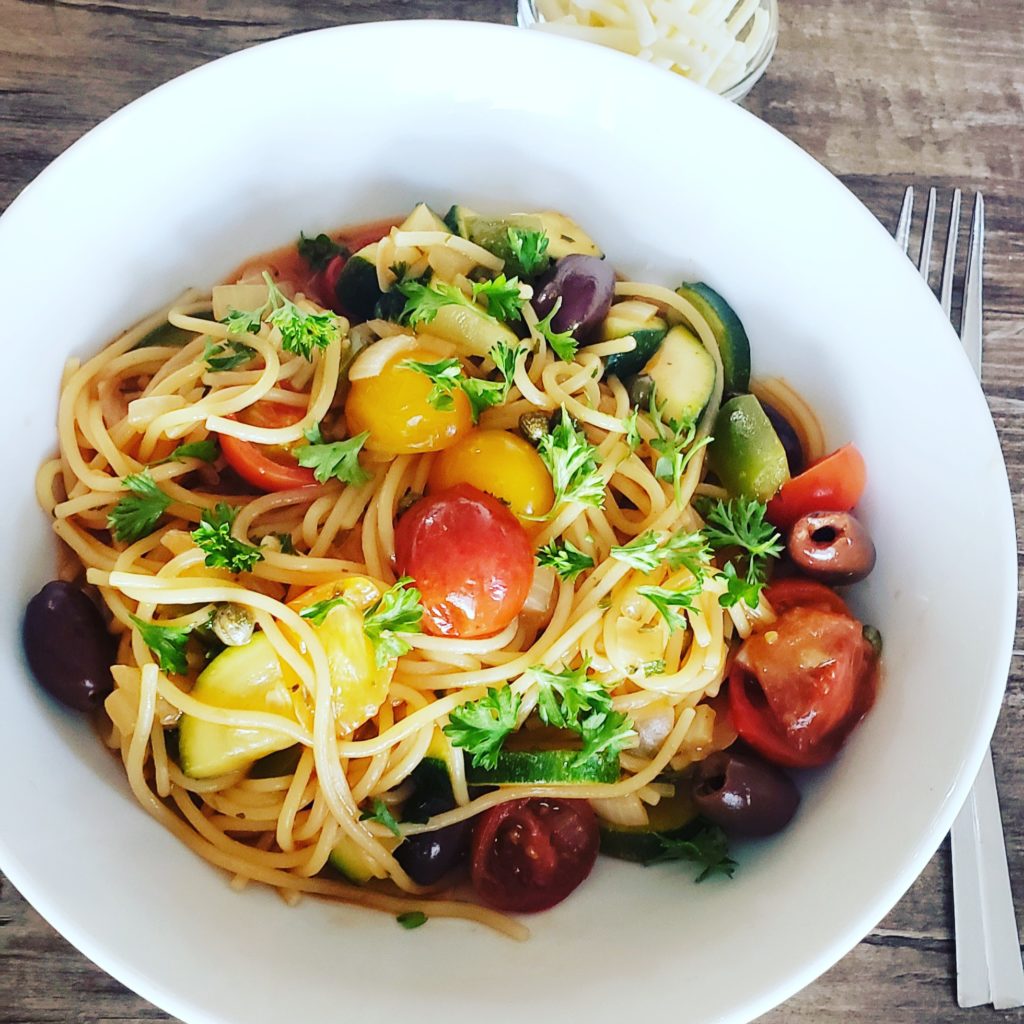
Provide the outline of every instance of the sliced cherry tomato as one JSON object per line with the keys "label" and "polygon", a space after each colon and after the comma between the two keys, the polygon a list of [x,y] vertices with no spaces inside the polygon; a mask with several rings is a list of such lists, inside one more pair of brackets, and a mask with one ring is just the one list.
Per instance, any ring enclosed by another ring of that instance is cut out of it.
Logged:
{"label": "sliced cherry tomato", "polygon": [[798,577],[773,580],[764,593],[777,616],[791,608],[799,606],[810,607],[825,611],[852,617],[850,610],[843,599],[831,589],[822,583]]}
{"label": "sliced cherry tomato", "polygon": [[533,446],[519,436],[503,430],[473,430],[434,460],[429,477],[430,491],[440,491],[461,483],[468,483],[505,502],[517,516],[543,515],[550,510],[554,497],[550,474]]}
{"label": "sliced cherry tomato", "polygon": [[347,261],[345,257],[339,254],[333,257],[322,270],[318,271],[311,276],[304,286],[302,290],[321,306],[326,309],[331,309],[339,313],[343,312],[338,303],[335,288],[342,271]]}
{"label": "sliced cherry tomato", "polygon": [[[220,438],[221,449],[229,466],[246,482],[264,491],[279,491],[317,485],[312,469],[300,467],[287,449],[279,446],[261,445],[221,433]],[[249,407],[238,417],[253,426],[275,429],[295,423],[302,415],[302,410],[282,403],[260,401]]]}
{"label": "sliced cherry tomato", "polygon": [[395,555],[399,574],[412,576],[422,595],[424,611],[423,628],[431,634],[466,638],[486,636],[501,631],[519,614],[529,594],[534,574],[534,553],[527,534],[515,516],[495,498],[465,483],[419,500],[399,519],[395,532]]}
{"label": "sliced cherry tomato", "polygon": [[766,631],[749,637],[737,654],[730,669],[729,694],[733,723],[741,738],[769,760],[787,767],[813,767],[829,762],[873,701],[874,654],[862,634],[862,625],[848,614],[822,610],[816,607],[798,606],[786,609]]}
{"label": "sliced cherry tomato", "polygon": [[595,814],[586,800],[534,798],[508,801],[491,808],[480,815],[473,834],[471,861],[471,877],[478,896],[493,907],[510,912],[534,912],[550,908],[563,900],[585,880],[594,866],[599,846],[599,830]]}
{"label": "sliced cherry tomato", "polygon": [[810,512],[831,511],[848,512],[856,506],[863,494],[866,482],[866,467],[863,457],[854,445],[848,444],[814,463],[802,473],[785,483],[777,495],[767,503],[767,517],[778,528],[788,530],[799,519]]}
{"label": "sliced cherry tomato", "polygon": [[438,354],[426,349],[416,348],[398,353],[385,363],[380,373],[375,376],[351,381],[345,409],[347,423],[352,436],[368,430],[370,434],[365,446],[367,450],[393,455],[438,451],[451,446],[472,428],[470,402],[460,388],[451,393],[451,408],[439,410],[429,401],[434,386],[426,375],[401,365],[407,360],[430,363],[437,362]]}

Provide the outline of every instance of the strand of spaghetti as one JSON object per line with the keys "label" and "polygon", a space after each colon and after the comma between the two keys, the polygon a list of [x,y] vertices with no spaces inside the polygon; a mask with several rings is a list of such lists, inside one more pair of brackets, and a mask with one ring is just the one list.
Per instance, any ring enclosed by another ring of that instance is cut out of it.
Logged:
{"label": "strand of spaghetti", "polygon": [[[206,428],[211,431],[266,445],[280,445],[302,440],[305,432],[318,425],[329,409],[337,390],[342,344],[348,344],[344,340],[314,354],[315,366],[310,402],[305,415],[293,424],[284,427],[272,428],[253,426],[224,416],[239,411],[263,397],[273,380],[261,392],[262,384],[247,389],[250,396],[247,400],[228,403],[206,418]],[[278,364],[276,351],[268,342],[264,342],[260,352],[268,362],[267,371],[272,357],[275,380]]]}

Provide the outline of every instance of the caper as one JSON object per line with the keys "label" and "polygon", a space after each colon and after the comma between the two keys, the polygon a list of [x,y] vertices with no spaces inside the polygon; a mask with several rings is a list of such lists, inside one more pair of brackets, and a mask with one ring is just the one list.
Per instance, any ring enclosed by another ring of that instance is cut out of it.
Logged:
{"label": "caper", "polygon": [[631,403],[634,408],[646,409],[649,407],[654,386],[654,382],[649,374],[639,374],[633,378],[629,385],[628,392]]}
{"label": "caper", "polygon": [[862,634],[864,638],[872,648],[876,656],[880,656],[882,651],[882,637],[880,631],[875,627],[869,624],[865,624],[862,630]]}
{"label": "caper", "polygon": [[408,489],[401,497],[398,502],[396,508],[396,519],[406,512],[417,502],[422,499],[423,494]]}
{"label": "caper", "polygon": [[518,422],[519,432],[526,440],[535,446],[539,445],[542,438],[550,433],[550,415],[542,410],[532,410],[521,415]]}
{"label": "caper", "polygon": [[242,605],[231,603],[224,603],[217,606],[211,621],[211,627],[214,633],[221,642],[228,646],[242,646],[246,644],[252,639],[254,628],[254,621],[248,609]]}

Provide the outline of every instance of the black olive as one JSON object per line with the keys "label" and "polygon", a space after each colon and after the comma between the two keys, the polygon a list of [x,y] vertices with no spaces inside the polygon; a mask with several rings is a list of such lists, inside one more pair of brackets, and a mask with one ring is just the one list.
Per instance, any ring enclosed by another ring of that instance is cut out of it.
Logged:
{"label": "black olive", "polygon": [[[407,837],[396,849],[395,856],[399,863],[414,881],[422,885],[433,885],[461,862],[468,850],[472,823],[468,820],[438,830]],[[423,821],[452,809],[456,804],[450,793],[442,790],[417,792],[405,803],[402,815],[403,821]]]}
{"label": "black olive", "polygon": [[866,528],[849,512],[817,512],[805,515],[794,524],[790,532],[787,549],[792,560],[804,573],[821,582],[834,585],[855,583],[863,579],[873,570],[876,559],[875,548]]}
{"label": "black olive", "polygon": [[701,814],[731,835],[751,837],[770,835],[784,828],[794,816],[800,799],[796,786],[782,771],[746,750],[718,751],[697,764],[693,781],[693,798]]}
{"label": "black olive", "polygon": [[645,410],[649,408],[651,399],[654,389],[654,380],[647,374],[637,374],[629,384],[628,391],[631,404],[634,408]]}
{"label": "black olive", "polygon": [[571,254],[560,259],[550,271],[537,282],[532,304],[539,317],[544,318],[558,306],[550,324],[555,332],[571,332],[578,342],[584,340],[596,331],[607,315],[614,299],[615,281],[614,271],[608,262],[589,255]]}
{"label": "black olive", "polygon": [[80,711],[93,711],[100,707],[114,687],[111,669],[116,646],[97,607],[79,587],[60,580],[47,583],[28,603],[23,624],[23,645],[31,669],[40,685],[63,704]]}

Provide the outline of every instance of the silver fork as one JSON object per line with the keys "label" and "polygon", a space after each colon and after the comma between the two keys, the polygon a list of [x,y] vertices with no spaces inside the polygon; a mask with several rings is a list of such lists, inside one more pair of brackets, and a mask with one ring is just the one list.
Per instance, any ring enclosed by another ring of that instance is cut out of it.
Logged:
{"label": "silver fork", "polygon": [[[998,1010],[1024,1006],[1024,970],[1008,870],[1002,824],[990,749],[967,799],[951,830],[958,1004],[965,1008],[990,1003]],[[980,383],[982,363],[982,290],[984,234],[984,205],[982,195],[976,192],[965,277],[960,330],[961,342]],[[953,191],[940,288],[940,301],[943,311],[950,316],[961,206],[961,190]],[[930,188],[917,267],[928,282],[936,209],[936,189]],[[904,252],[908,252],[915,194],[910,186],[905,194],[895,238]]]}

